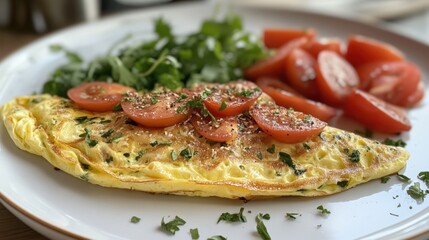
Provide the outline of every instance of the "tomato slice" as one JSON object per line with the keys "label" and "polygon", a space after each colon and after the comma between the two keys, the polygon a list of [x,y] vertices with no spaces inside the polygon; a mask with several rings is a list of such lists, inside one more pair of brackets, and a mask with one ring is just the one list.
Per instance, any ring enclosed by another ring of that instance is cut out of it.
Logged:
{"label": "tomato slice", "polygon": [[269,58],[261,60],[249,68],[245,69],[244,73],[247,79],[254,80],[260,77],[268,76],[281,77],[284,71],[284,63],[286,58],[293,49],[299,47],[303,47],[310,41],[306,38],[299,38],[294,40],[293,40],[279,48],[275,55]]}
{"label": "tomato slice", "polygon": [[299,48],[294,48],[287,57],[285,63],[285,75],[287,80],[292,87],[305,96],[312,99],[316,99],[318,96],[318,90],[317,85],[315,80],[316,76],[316,61],[312,55],[303,50]]}
{"label": "tomato slice", "polygon": [[217,118],[217,120],[215,121],[209,117],[205,117],[196,111],[191,118],[191,123],[199,134],[208,139],[217,142],[225,142],[234,140],[238,135],[238,123],[236,117]]}
{"label": "tomato slice", "polygon": [[359,83],[359,79],[357,74],[355,70],[349,63],[336,53],[331,51],[326,50],[321,52],[318,57],[317,63],[318,61],[317,74],[316,81],[321,93],[321,96],[325,103],[335,106],[341,105],[344,99],[353,89],[358,87]]}
{"label": "tomato slice", "polygon": [[87,83],[84,83],[78,86],[68,90],[67,94],[70,99],[77,105],[81,108],[91,111],[98,112],[102,112],[111,111],[117,104],[121,102],[123,95],[128,92],[132,92],[136,91],[132,88],[121,85],[120,84],[103,82],[91,82]]}
{"label": "tomato slice", "polygon": [[325,39],[319,39],[321,40],[311,42],[305,50],[306,50],[315,58],[317,58],[320,52],[325,50],[329,50],[335,52],[339,55],[341,56],[343,55],[342,44],[341,40],[335,38],[331,39],[323,38]]}
{"label": "tomato slice", "polygon": [[130,94],[122,101],[121,105],[124,111],[131,119],[140,124],[147,127],[156,127],[156,128],[172,126],[185,120],[190,116],[190,111],[186,103],[189,99],[188,95],[177,93],[179,92],[165,91],[167,92],[155,93],[149,93],[142,95],[135,93]]}
{"label": "tomato slice", "polygon": [[363,64],[371,62],[382,61],[404,61],[404,55],[397,49],[391,45],[386,43],[369,38],[361,36],[351,36],[348,40],[348,44],[346,53],[345,57],[353,66],[357,67]]}
{"label": "tomato slice", "polygon": [[310,39],[308,40],[312,40],[314,39],[316,35],[316,31],[315,30],[310,28],[308,29],[295,29],[275,28],[267,28],[263,30],[263,37],[264,43],[267,48],[279,48],[286,44],[292,40],[303,37]]}
{"label": "tomato slice", "polygon": [[290,93],[299,96],[303,96],[291,87],[277,78],[271,77],[261,77],[256,80],[256,84],[264,90],[267,87],[269,87],[281,89],[286,91]]}
{"label": "tomato slice", "polygon": [[356,89],[346,98],[343,108],[345,115],[350,117],[359,122],[369,129],[384,133],[393,134],[410,130],[411,128],[410,122],[404,110],[388,103],[360,90]]}
{"label": "tomato slice", "polygon": [[421,76],[419,69],[416,65],[406,62],[374,62],[359,66],[357,69],[362,87],[362,88],[367,90],[371,94],[392,104],[404,107],[413,106],[409,104],[416,103],[415,99],[410,101],[407,99],[415,93],[420,82]]}
{"label": "tomato slice", "polygon": [[271,78],[260,78],[256,83],[261,87],[263,91],[271,97],[279,105],[288,108],[292,108],[295,110],[308,114],[310,114],[319,119],[324,121],[328,121],[333,118],[336,114],[336,109],[333,108],[322,103],[310,100],[304,98],[299,95],[294,94],[294,92],[289,91],[290,87],[279,80]]}
{"label": "tomato slice", "polygon": [[267,134],[279,141],[286,143],[296,143],[304,141],[313,137],[319,134],[327,124],[311,116],[300,112],[288,110],[289,109],[270,103],[260,103],[252,106],[249,112],[262,130]]}
{"label": "tomato slice", "polygon": [[251,82],[245,81],[237,81],[231,83],[222,85],[218,84],[208,89],[209,93],[207,98],[203,99],[203,103],[206,107],[213,115],[221,117],[234,116],[239,114],[249,109],[254,103],[257,99],[262,93],[261,89],[255,84]]}
{"label": "tomato slice", "polygon": [[417,105],[423,98],[425,94],[424,91],[424,87],[422,82],[420,82],[415,92],[409,96],[406,100],[405,104],[403,104],[407,107],[412,107]]}

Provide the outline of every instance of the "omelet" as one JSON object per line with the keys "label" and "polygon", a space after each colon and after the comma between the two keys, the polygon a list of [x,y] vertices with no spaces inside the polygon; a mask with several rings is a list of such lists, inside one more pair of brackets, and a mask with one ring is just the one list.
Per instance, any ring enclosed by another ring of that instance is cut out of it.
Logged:
{"label": "omelet", "polygon": [[225,143],[218,143],[207,140],[196,132],[190,122],[186,121],[167,128],[158,129],[141,127],[131,120],[122,112],[95,113],[80,109],[71,101],[60,97],[45,95],[35,95],[16,98],[1,107],[1,117],[10,136],[18,147],[31,153],[42,156],[55,167],[84,181],[106,187],[136,190],[148,192],[207,197],[212,196],[236,199],[249,199],[288,196],[321,196],[337,193],[353,187],[359,184],[397,172],[405,166],[410,154],[403,148],[388,146],[336,128],[327,126],[320,134],[306,141],[294,144],[288,144],[277,141],[259,129],[255,122],[244,114],[239,117],[239,135],[235,140]]}

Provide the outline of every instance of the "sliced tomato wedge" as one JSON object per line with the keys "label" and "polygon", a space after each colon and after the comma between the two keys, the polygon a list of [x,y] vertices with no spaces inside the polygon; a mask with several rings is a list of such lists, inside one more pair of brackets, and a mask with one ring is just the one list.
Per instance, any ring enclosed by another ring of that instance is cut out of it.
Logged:
{"label": "sliced tomato wedge", "polygon": [[357,68],[362,88],[367,90],[371,94],[392,104],[404,107],[409,107],[412,102],[417,103],[414,101],[409,101],[408,98],[416,92],[421,79],[421,75],[417,66],[407,62],[373,62],[361,66]]}
{"label": "sliced tomato wedge", "polygon": [[390,104],[358,89],[355,89],[345,100],[343,107],[345,115],[361,123],[366,127],[374,131],[390,134],[398,133],[403,131],[407,131],[411,129],[411,125],[406,113],[403,109]]}
{"label": "sliced tomato wedge", "polygon": [[303,96],[294,89],[279,79],[278,78],[270,77],[261,77],[256,80],[256,84],[263,90],[267,87],[269,87],[281,89],[286,91],[290,93],[299,96]]}
{"label": "sliced tomato wedge", "polygon": [[424,91],[424,87],[422,82],[420,82],[415,92],[407,98],[405,104],[403,104],[407,107],[413,107],[417,105],[423,98],[425,94]]}
{"label": "sliced tomato wedge", "polygon": [[314,39],[316,35],[316,31],[315,30],[310,28],[308,29],[296,29],[276,28],[267,28],[263,30],[263,39],[264,43],[267,48],[279,48],[281,47],[292,40],[303,37],[310,39],[308,40],[312,40]]}
{"label": "sliced tomato wedge", "polygon": [[251,82],[247,81],[236,81],[231,83],[222,85],[218,84],[213,87],[208,88],[206,91],[208,96],[202,100],[203,103],[206,107],[213,115],[221,117],[231,116],[235,116],[249,109],[251,105],[253,105],[257,98],[262,94],[262,90],[255,84]]}
{"label": "sliced tomato wedge", "polygon": [[311,42],[305,50],[307,50],[311,55],[317,59],[318,56],[321,51],[328,50],[335,52],[339,55],[341,56],[343,55],[342,44],[341,40],[335,38],[331,39],[323,38],[325,39],[319,39],[321,40]]}
{"label": "sliced tomato wedge", "polygon": [[331,51],[326,50],[321,52],[318,57],[317,63],[318,61],[317,74],[316,81],[321,93],[321,96],[325,103],[334,106],[339,106],[354,88],[357,88],[359,84],[359,79],[357,74],[354,68],[344,59],[336,53]]}
{"label": "sliced tomato wedge", "polygon": [[261,60],[249,68],[245,69],[244,73],[247,79],[254,80],[260,77],[269,76],[279,77],[283,75],[284,69],[284,63],[286,58],[293,49],[298,47],[302,47],[309,43],[309,40],[306,38],[300,38],[293,40],[279,48],[275,55],[269,58]]}
{"label": "sliced tomato wedge", "polygon": [[361,36],[351,36],[348,40],[348,44],[346,52],[345,57],[353,66],[357,67],[363,64],[379,61],[402,61],[405,59],[403,54],[397,49],[391,45],[386,43],[369,38]]}
{"label": "sliced tomato wedge", "polygon": [[167,91],[163,93],[149,93],[142,95],[135,93],[130,94],[122,101],[121,105],[125,113],[133,120],[143,126],[159,128],[162,127],[168,127],[186,120],[190,115],[190,111],[186,103],[189,99],[187,95],[178,93],[178,92]]}
{"label": "sliced tomato wedge", "polygon": [[277,79],[269,78],[260,78],[256,83],[261,87],[263,91],[271,97],[279,105],[288,108],[293,108],[293,109],[304,113],[309,114],[323,121],[328,121],[333,118],[336,114],[336,109],[319,102],[314,101],[306,99],[289,91],[290,87]]}
{"label": "sliced tomato wedge", "polygon": [[319,134],[327,124],[322,121],[304,113],[290,110],[272,103],[259,103],[254,105],[253,105],[249,111],[251,115],[262,130],[267,134],[279,141],[286,143],[296,143],[304,141],[313,137]]}
{"label": "sliced tomato wedge", "polygon": [[299,48],[294,48],[287,57],[285,63],[285,75],[288,82],[292,87],[305,96],[312,99],[316,99],[319,95],[317,85],[315,80],[316,78],[316,61],[312,55],[303,50]]}
{"label": "sliced tomato wedge", "polygon": [[191,123],[199,134],[208,139],[217,142],[226,142],[234,140],[238,135],[238,123],[236,117],[217,118],[215,122],[209,117],[205,117],[196,111],[191,118]]}
{"label": "sliced tomato wedge", "polygon": [[128,87],[115,83],[99,82],[91,82],[87,83],[84,83],[67,91],[67,96],[77,105],[81,108],[91,111],[98,112],[102,112],[111,111],[116,105],[120,103],[124,93],[136,91],[132,88]]}

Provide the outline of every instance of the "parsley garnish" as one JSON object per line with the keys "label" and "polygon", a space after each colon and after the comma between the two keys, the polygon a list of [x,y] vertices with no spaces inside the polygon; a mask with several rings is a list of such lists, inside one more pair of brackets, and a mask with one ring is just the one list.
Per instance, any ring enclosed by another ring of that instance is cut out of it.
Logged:
{"label": "parsley garnish", "polygon": [[399,147],[405,147],[407,143],[402,140],[401,139],[397,140],[396,141],[389,138],[386,138],[383,143],[386,145],[394,146]]}
{"label": "parsley garnish", "polygon": [[390,213],[390,215],[397,217],[399,217],[399,215],[398,214]]}
{"label": "parsley garnish", "polygon": [[138,216],[133,216],[130,220],[131,223],[136,223],[140,222],[141,218],[137,217]]}
{"label": "parsley garnish", "polygon": [[365,137],[368,138],[372,138],[374,134],[371,130],[367,129],[363,130],[365,131],[355,130],[355,133]]}
{"label": "parsley garnish", "polygon": [[407,191],[408,194],[413,198],[419,200],[423,200],[428,192],[429,191],[424,191],[420,188],[420,184],[417,182],[415,182],[414,185],[410,186]]}
{"label": "parsley garnish", "polygon": [[428,184],[429,182],[429,171],[423,171],[425,172],[420,172],[418,175],[418,179],[422,180],[423,181]]}
{"label": "parsley garnish", "polygon": [[286,218],[290,220],[295,220],[296,218],[296,216],[302,216],[300,214],[296,213],[286,213]]}
{"label": "parsley garnish", "polygon": [[312,116],[310,115],[305,115],[303,118],[303,122],[306,123],[311,123],[312,122],[311,119],[312,121]]}
{"label": "parsley garnish", "polygon": [[181,156],[188,160],[192,158],[192,153],[190,149],[188,148],[184,148],[186,149],[181,150],[180,155]]}
{"label": "parsley garnish", "polygon": [[385,176],[380,179],[381,180],[381,184],[382,182],[383,184],[388,182],[390,179],[390,177],[389,176]]}
{"label": "parsley garnish", "polygon": [[272,147],[271,145],[268,149],[267,147],[267,152],[271,153],[275,153],[275,148],[276,150],[275,144],[272,144]]}
{"label": "parsley garnish", "polygon": [[119,103],[115,105],[112,109],[112,111],[122,111],[123,110],[122,107],[121,103]]}
{"label": "parsley garnish", "polygon": [[349,154],[349,160],[356,163],[360,161],[360,152],[357,150],[353,150],[351,154],[350,156]]}
{"label": "parsley garnish", "polygon": [[200,237],[199,234],[198,228],[193,228],[195,229],[190,229],[190,232],[192,240],[200,239],[198,238]]}
{"label": "parsley garnish", "polygon": [[264,159],[263,158],[262,152],[260,151],[258,151],[257,154],[257,158],[260,160]]}
{"label": "parsley garnish", "polygon": [[207,240],[226,240],[228,239],[220,235],[217,235],[207,238]]}
{"label": "parsley garnish", "polygon": [[169,142],[159,142],[156,140],[152,142],[149,144],[153,147],[158,146],[169,146],[173,143]]}
{"label": "parsley garnish", "polygon": [[303,174],[306,170],[300,170],[296,169],[296,166],[293,161],[290,155],[284,152],[279,152],[279,157],[280,161],[281,161],[286,164],[291,168],[294,170],[295,175],[299,175]]}
{"label": "parsley garnish", "polygon": [[410,178],[402,174],[397,174],[398,179],[402,182],[404,182],[408,183],[412,180]]}
{"label": "parsley garnish", "polygon": [[174,235],[176,231],[180,231],[179,226],[185,225],[186,223],[186,221],[177,216],[174,219],[166,223],[164,221],[164,217],[162,218],[161,225],[161,230],[165,231],[166,232]]}
{"label": "parsley garnish", "polygon": [[119,133],[117,134],[108,141],[107,142],[107,143],[111,143],[117,140],[118,140],[118,139],[123,137],[123,134],[121,133]]}
{"label": "parsley garnish", "polygon": [[331,212],[327,209],[322,206],[324,205],[320,205],[316,208],[319,210],[320,210],[320,214],[330,214]]}
{"label": "parsley garnish", "polygon": [[137,161],[144,155],[144,151],[142,150],[141,150],[137,153],[137,157],[136,155],[135,159]]}
{"label": "parsley garnish", "polygon": [[218,224],[220,221],[233,222],[247,222],[247,220],[243,213],[244,207],[240,208],[239,213],[233,213],[233,214],[226,212],[221,214],[217,222]]}
{"label": "parsley garnish", "polygon": [[349,182],[346,180],[342,181],[337,182],[337,185],[344,188],[347,187]]}
{"label": "parsley garnish", "polygon": [[74,119],[78,124],[81,124],[85,122],[88,118],[87,116],[80,116],[82,117],[78,117]]}
{"label": "parsley garnish", "polygon": [[123,153],[123,156],[128,157],[130,157],[130,153]]}
{"label": "parsley garnish", "polygon": [[270,220],[270,214],[266,213],[266,214],[259,213],[259,215],[262,219],[266,220]]}
{"label": "parsley garnish", "polygon": [[113,161],[113,157],[111,156],[110,156],[104,160],[106,161],[104,162],[109,163]]}
{"label": "parsley garnish", "polygon": [[175,161],[177,158],[178,157],[176,151],[173,149],[170,154],[172,160]]}
{"label": "parsley garnish", "polygon": [[84,131],[86,131],[78,136],[80,137],[84,137],[85,139],[85,141],[91,148],[97,145],[98,144],[98,140],[94,139],[92,139],[90,138],[91,130],[90,130],[86,128],[84,128]]}
{"label": "parsley garnish", "polygon": [[255,220],[257,224],[256,228],[259,235],[263,240],[271,240],[271,238],[269,234],[263,221],[260,216],[262,214],[258,214],[255,219]]}
{"label": "parsley garnish", "polygon": [[227,105],[225,101],[223,100],[222,100],[220,108],[219,106],[219,111],[221,111],[227,108]]}
{"label": "parsley garnish", "polygon": [[309,145],[305,143],[303,143],[303,146],[305,150],[310,150],[311,149]]}
{"label": "parsley garnish", "polygon": [[102,133],[101,137],[103,138],[107,138],[115,131],[113,129],[109,129],[109,130],[103,133]]}
{"label": "parsley garnish", "polygon": [[156,96],[152,96],[151,99],[151,104],[153,105],[157,103],[158,101],[157,97]]}

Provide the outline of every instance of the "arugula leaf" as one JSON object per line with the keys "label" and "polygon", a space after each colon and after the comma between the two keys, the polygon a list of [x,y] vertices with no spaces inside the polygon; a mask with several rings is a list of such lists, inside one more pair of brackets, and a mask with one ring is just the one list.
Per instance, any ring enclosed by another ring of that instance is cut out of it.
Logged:
{"label": "arugula leaf", "polygon": [[177,216],[174,219],[166,223],[164,222],[164,218],[162,218],[161,225],[161,230],[165,231],[166,232],[174,235],[176,231],[178,231],[181,229],[178,227],[186,224],[186,221]]}

